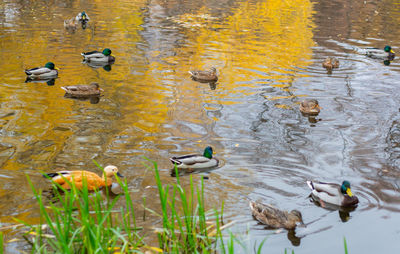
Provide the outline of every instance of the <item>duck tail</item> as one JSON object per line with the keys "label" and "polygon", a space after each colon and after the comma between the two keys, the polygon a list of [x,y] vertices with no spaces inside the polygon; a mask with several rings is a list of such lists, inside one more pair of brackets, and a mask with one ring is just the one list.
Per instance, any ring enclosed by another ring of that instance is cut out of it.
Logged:
{"label": "duck tail", "polygon": [[193,71],[189,71],[187,72],[193,76],[195,75]]}
{"label": "duck tail", "polygon": [[179,165],[183,163],[176,158],[177,157],[173,157],[169,159],[171,160],[170,161],[174,164]]}
{"label": "duck tail", "polygon": [[67,92],[69,90],[65,87],[59,87],[62,89]]}
{"label": "duck tail", "polygon": [[314,190],[315,188],[312,181],[306,181],[307,184],[311,190]]}

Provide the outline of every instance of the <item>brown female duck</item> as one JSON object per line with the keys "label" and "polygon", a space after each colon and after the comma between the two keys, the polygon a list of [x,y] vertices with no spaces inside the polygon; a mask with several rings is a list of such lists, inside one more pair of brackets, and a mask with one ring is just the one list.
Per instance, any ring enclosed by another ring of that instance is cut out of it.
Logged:
{"label": "brown female duck", "polygon": [[218,77],[216,73],[216,69],[215,67],[211,67],[209,71],[195,70],[188,71],[192,76],[193,79],[198,81],[213,82],[217,81],[218,79]]}
{"label": "brown female duck", "polygon": [[300,111],[304,114],[313,115],[317,115],[320,111],[321,107],[319,105],[317,100],[315,99],[304,99],[300,104]]}
{"label": "brown female duck", "polygon": [[68,95],[75,97],[84,97],[95,96],[99,96],[103,90],[103,89],[100,88],[98,83],[94,82],[93,82],[89,85],[77,85],[61,87],[66,93]]}
{"label": "brown female duck", "polygon": [[282,211],[268,204],[257,203],[253,201],[250,201],[250,207],[252,211],[252,214],[256,220],[272,228],[278,228],[293,229],[299,224],[304,225],[302,218],[302,216],[300,212],[296,210],[292,210],[290,213],[286,211]]}
{"label": "brown female duck", "polygon": [[332,57],[333,58],[330,57],[326,58],[322,65],[323,67],[329,71],[332,71],[332,69],[340,67],[339,66],[339,62],[336,58]]}

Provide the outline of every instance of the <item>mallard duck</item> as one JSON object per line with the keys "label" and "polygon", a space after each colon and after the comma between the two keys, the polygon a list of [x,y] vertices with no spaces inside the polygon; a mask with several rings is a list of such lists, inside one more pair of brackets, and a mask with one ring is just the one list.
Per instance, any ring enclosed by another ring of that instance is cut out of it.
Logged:
{"label": "mallard duck", "polygon": [[260,222],[272,228],[278,228],[293,229],[299,224],[304,225],[301,213],[297,210],[292,210],[290,213],[286,211],[282,211],[268,204],[257,203],[253,201],[250,201],[250,208],[252,212],[253,217]]}
{"label": "mallard duck", "polygon": [[197,169],[202,169],[214,167],[218,166],[219,162],[220,161],[216,158],[212,157],[213,151],[212,147],[208,146],[207,146],[204,151],[203,155],[199,154],[183,155],[185,156],[174,157],[170,158],[171,162],[179,169],[190,169],[192,170]]}
{"label": "mallard duck", "polygon": [[322,203],[323,202],[343,207],[350,207],[356,205],[359,201],[357,197],[352,194],[350,187],[350,183],[347,181],[343,181],[341,185],[334,183],[327,183],[316,181],[307,181],[307,185],[309,186],[312,191],[313,198]]}
{"label": "mallard duck", "polygon": [[27,75],[27,79],[35,80],[39,80],[52,79],[57,77],[58,75],[58,71],[59,69],[55,67],[54,63],[50,62],[47,62],[44,67],[39,67],[25,70],[25,72],[28,76]]}
{"label": "mallard duck", "polygon": [[100,88],[98,83],[94,82],[93,82],[89,85],[76,85],[60,87],[68,94],[77,97],[78,97],[99,96],[103,90],[103,89]]}
{"label": "mallard duck", "polygon": [[300,104],[300,111],[304,114],[313,115],[317,115],[320,111],[321,107],[319,105],[317,100],[313,99],[304,99]]}
{"label": "mallard duck", "polygon": [[71,31],[75,31],[77,28],[77,24],[75,18],[70,18],[72,19],[64,20],[64,28]]}
{"label": "mallard duck", "polygon": [[101,52],[97,51],[85,52],[81,53],[81,55],[84,57],[84,61],[90,62],[105,63],[110,63],[115,61],[115,57],[111,55],[112,51],[108,48],[106,48]]}
{"label": "mallard duck", "polygon": [[383,50],[381,49],[374,48],[370,48],[366,50],[366,56],[377,59],[393,61],[395,57],[395,53],[389,45],[385,46]]}
{"label": "mallard duck", "polygon": [[332,71],[333,68],[338,68],[339,66],[339,61],[335,58],[328,57],[328,58],[325,59],[325,60],[322,64],[323,67],[329,71]]}
{"label": "mallard duck", "polygon": [[118,171],[117,166],[109,165],[104,168],[104,172],[101,178],[95,173],[88,171],[61,171],[54,173],[49,173],[42,175],[46,178],[50,178],[54,182],[60,185],[64,189],[71,189],[70,184],[74,184],[77,189],[82,189],[84,180],[85,178],[88,190],[100,189],[106,186],[110,186],[114,183],[116,183],[115,178],[116,176],[123,177]]}
{"label": "mallard duck", "polygon": [[87,15],[85,11],[80,12],[82,13],[78,13],[78,14],[75,18],[75,20],[80,22],[85,23],[89,21],[90,19],[88,15]]}
{"label": "mallard duck", "polygon": [[190,71],[189,72],[194,80],[209,82],[214,82],[218,80],[218,77],[216,73],[216,69],[215,67],[211,67],[209,71],[194,70]]}

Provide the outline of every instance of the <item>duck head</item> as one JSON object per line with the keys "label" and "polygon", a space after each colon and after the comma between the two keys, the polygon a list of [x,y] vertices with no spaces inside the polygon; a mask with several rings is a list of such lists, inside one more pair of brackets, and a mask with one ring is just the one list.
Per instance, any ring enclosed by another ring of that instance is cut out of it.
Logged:
{"label": "duck head", "polygon": [[85,21],[87,20],[87,15],[85,11],[84,10],[81,14],[82,20]]}
{"label": "duck head", "polygon": [[90,86],[94,88],[96,90],[104,91],[103,90],[103,88],[102,90],[97,82],[93,82],[89,84],[91,85]]}
{"label": "duck head", "polygon": [[203,156],[210,159],[212,158],[213,150],[211,146],[207,146],[204,151]]}
{"label": "duck head", "polygon": [[350,182],[345,180],[345,182],[344,180],[341,186],[341,192],[342,194],[346,194],[350,197],[354,196],[353,195],[351,191],[350,184]]}
{"label": "duck head", "polygon": [[115,177],[115,175],[119,177],[124,177],[118,172],[118,168],[117,167],[112,165],[109,165],[104,168],[103,178],[107,177],[107,179],[114,179]]}
{"label": "duck head", "polygon": [[216,74],[216,68],[215,67],[211,67],[210,70],[213,74]]}
{"label": "duck head", "polygon": [[112,51],[108,48],[105,48],[102,53],[106,56],[111,56]]}
{"label": "duck head", "polygon": [[392,53],[396,53],[392,50],[391,46],[386,45],[384,48],[384,51],[387,52]]}
{"label": "duck head", "polygon": [[292,210],[290,213],[291,216],[293,221],[297,224],[305,226],[304,225],[304,223],[302,219],[302,215],[300,211],[296,210]]}
{"label": "duck head", "polygon": [[53,62],[49,62],[45,64],[45,67],[49,69],[54,70],[54,69],[58,70],[60,69],[56,68],[54,63]]}

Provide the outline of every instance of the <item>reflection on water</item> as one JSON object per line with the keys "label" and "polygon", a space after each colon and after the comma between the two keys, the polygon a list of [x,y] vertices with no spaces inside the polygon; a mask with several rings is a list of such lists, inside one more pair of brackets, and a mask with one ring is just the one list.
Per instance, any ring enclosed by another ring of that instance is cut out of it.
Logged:
{"label": "reflection on water", "polygon": [[[244,233],[250,227],[251,246],[269,234],[267,230],[256,230],[247,203],[238,193],[271,203],[288,210],[297,209],[301,211],[305,222],[316,220],[307,230],[318,233],[306,234],[301,240],[285,234],[275,234],[269,237],[264,247],[274,254],[286,248],[295,248],[295,253],[337,253],[343,251],[342,238],[344,234],[357,253],[390,252],[398,239],[398,231],[392,220],[398,217],[400,210],[399,153],[397,148],[400,116],[397,83],[400,68],[397,59],[386,65],[380,61],[368,58],[359,50],[369,47],[383,48],[387,44],[398,50],[400,7],[395,1],[302,1],[298,0],[164,1],[44,1],[30,2],[7,0],[0,3],[0,56],[0,104],[0,222],[5,226],[15,223],[13,217],[38,224],[38,211],[24,175],[29,174],[36,186],[48,186],[39,173],[63,169],[96,171],[92,158],[103,164],[115,164],[125,172],[139,214],[142,197],[147,197],[147,203],[158,207],[157,193],[154,188],[153,174],[142,165],[144,155],[158,162],[164,182],[175,181],[169,174],[171,156],[196,152],[208,145],[214,146],[216,156],[225,162],[219,169],[192,175],[195,181],[207,173],[206,196],[208,205],[217,207],[225,199],[226,220],[239,220],[233,231]],[[348,178],[360,200],[359,208],[348,214],[328,211],[307,202],[308,190],[305,181],[315,179],[339,182]],[[96,103],[66,98],[60,86],[92,83],[98,81],[105,93]],[[55,82],[33,84],[25,82],[24,68],[51,61],[60,67],[59,76]],[[93,66],[81,63],[80,53],[104,47],[111,47],[118,60],[111,66]],[[218,68],[219,83],[205,84],[193,81],[188,73],[190,69],[205,69],[211,66]],[[303,117],[297,108],[303,98],[317,98],[323,108],[317,118]],[[73,17],[82,10],[88,11],[91,19],[86,29],[78,28],[73,32],[63,29],[64,20]],[[340,60],[340,67],[328,75],[320,63],[329,56]],[[145,222],[137,221],[147,229],[157,222],[157,218],[151,217]],[[18,229],[7,229],[6,241],[18,236]],[[18,244],[9,243],[8,250],[18,249]],[[326,246],[319,245],[328,239],[333,243]],[[181,181],[189,181],[185,175]]]}

